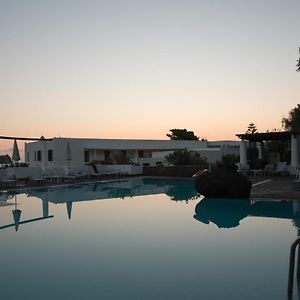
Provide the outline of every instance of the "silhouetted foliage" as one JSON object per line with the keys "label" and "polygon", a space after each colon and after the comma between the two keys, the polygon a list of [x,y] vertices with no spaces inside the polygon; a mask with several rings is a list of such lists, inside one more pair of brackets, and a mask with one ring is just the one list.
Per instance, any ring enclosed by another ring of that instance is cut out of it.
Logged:
{"label": "silhouetted foliage", "polygon": [[199,137],[196,136],[193,131],[188,131],[185,129],[170,129],[171,134],[167,134],[168,137],[172,140],[199,140]]}
{"label": "silhouetted foliage", "polygon": [[201,157],[198,153],[191,151],[187,151],[186,149],[184,150],[177,150],[170,154],[166,156],[166,160],[169,164],[176,165],[200,165],[206,167],[207,167],[207,163],[206,159]]}
{"label": "silhouetted foliage", "polygon": [[248,126],[246,133],[247,134],[251,134],[258,133],[257,129],[255,124],[251,122]]}
{"label": "silhouetted foliage", "polygon": [[290,109],[288,118],[283,118],[282,121],[282,126],[285,130],[292,131],[296,131],[300,130],[300,104],[297,104],[297,106],[291,110]]}
{"label": "silhouetted foliage", "polygon": [[112,158],[112,161],[116,164],[130,164],[131,162],[129,157],[126,157],[126,154],[121,151],[115,151],[112,155],[111,160]]}
{"label": "silhouetted foliage", "polygon": [[116,152],[112,153],[110,157],[105,159],[106,160],[94,160],[86,164],[92,166],[98,164],[106,165],[119,164],[131,164],[131,159],[125,156],[127,155],[119,151],[114,151]]}
{"label": "silhouetted foliage", "polygon": [[223,168],[235,170],[237,169],[236,163],[240,162],[239,161],[239,156],[237,156],[233,154],[226,154],[228,155],[223,155],[222,158],[221,162],[217,161],[215,165],[216,169]]}
{"label": "silhouetted foliage", "polygon": [[[258,154],[258,151],[256,147],[256,142],[249,142],[249,148],[247,150],[247,156],[250,161],[251,161],[257,158]],[[246,133],[247,134],[253,134],[258,133],[256,126],[252,121],[248,126]]]}

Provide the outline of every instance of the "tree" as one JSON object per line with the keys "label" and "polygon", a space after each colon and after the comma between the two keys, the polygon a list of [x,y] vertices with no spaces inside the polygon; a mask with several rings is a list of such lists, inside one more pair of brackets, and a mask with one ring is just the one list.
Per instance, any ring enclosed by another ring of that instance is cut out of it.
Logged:
{"label": "tree", "polygon": [[300,104],[297,104],[297,106],[291,110],[289,111],[289,115],[287,118],[283,118],[282,121],[282,126],[285,130],[290,131],[296,131],[300,130]]}
{"label": "tree", "polygon": [[187,151],[187,149],[183,150],[177,150],[170,154],[166,156],[166,160],[169,164],[176,165],[199,165],[205,167],[203,168],[207,167],[207,163],[206,159],[201,157],[198,153],[191,151]]}
{"label": "tree", "polygon": [[167,134],[167,135],[170,139],[171,140],[199,140],[199,137],[196,136],[193,131],[188,131],[185,129],[170,129],[171,134]]}
{"label": "tree", "polygon": [[[256,142],[250,141],[249,144],[249,146],[247,150],[247,156],[250,161],[252,161],[257,158],[258,154],[258,149],[256,147]],[[246,133],[247,134],[253,134],[258,133],[256,126],[252,121],[248,126]]]}
{"label": "tree", "polygon": [[253,134],[257,133],[257,129],[255,124],[251,122],[248,126],[246,133],[247,134]]}

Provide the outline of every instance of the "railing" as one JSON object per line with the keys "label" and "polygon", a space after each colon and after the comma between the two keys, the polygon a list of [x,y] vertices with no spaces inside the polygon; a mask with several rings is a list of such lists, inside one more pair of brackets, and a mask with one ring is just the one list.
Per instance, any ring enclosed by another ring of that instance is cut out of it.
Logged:
{"label": "railing", "polygon": [[297,273],[297,279],[299,279],[300,275],[300,248],[299,246],[300,242],[300,238],[299,238],[295,240],[291,246],[290,251],[289,266],[288,285],[288,299],[292,299],[293,293],[294,276],[295,272],[295,261],[296,249],[298,245],[297,264],[297,270],[296,275]]}

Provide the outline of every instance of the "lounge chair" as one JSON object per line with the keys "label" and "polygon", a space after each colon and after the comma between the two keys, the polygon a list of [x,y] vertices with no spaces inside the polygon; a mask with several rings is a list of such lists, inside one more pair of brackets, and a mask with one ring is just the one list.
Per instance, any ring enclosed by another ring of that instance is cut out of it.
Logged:
{"label": "lounge chair", "polygon": [[42,185],[48,182],[48,179],[39,172],[33,172],[29,178],[30,183],[34,185]]}
{"label": "lounge chair", "polygon": [[236,163],[237,168],[237,172],[238,172],[246,176],[249,174],[249,168],[248,166],[244,166],[242,167],[240,163]]}
{"label": "lounge chair", "polygon": [[274,173],[276,175],[287,175],[288,173],[286,168],[287,166],[287,162],[278,162],[276,165],[276,167]]}
{"label": "lounge chair", "polygon": [[264,176],[273,175],[274,175],[275,169],[275,164],[266,164],[262,172]]}
{"label": "lounge chair", "polygon": [[5,180],[0,180],[0,187],[3,188],[12,188],[16,187],[17,181],[14,179],[3,179]]}

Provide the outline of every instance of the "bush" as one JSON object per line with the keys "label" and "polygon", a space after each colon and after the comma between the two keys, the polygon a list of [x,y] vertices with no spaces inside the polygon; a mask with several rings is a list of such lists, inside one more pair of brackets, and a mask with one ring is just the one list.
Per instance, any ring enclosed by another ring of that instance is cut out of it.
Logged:
{"label": "bush", "polygon": [[221,162],[216,162],[215,167],[215,168],[219,168],[234,169],[234,170],[237,169],[236,163],[240,162],[239,161],[239,157],[234,155],[235,154],[229,154],[222,156]]}
{"label": "bush", "polygon": [[186,149],[184,150],[177,150],[170,154],[165,157],[166,161],[170,164],[177,166],[188,165],[203,165],[205,169],[208,165],[206,159],[202,157],[198,153],[191,151],[187,151]]}

